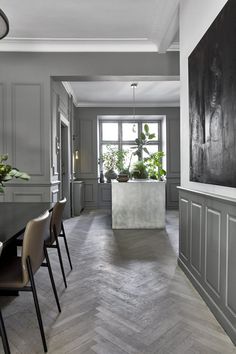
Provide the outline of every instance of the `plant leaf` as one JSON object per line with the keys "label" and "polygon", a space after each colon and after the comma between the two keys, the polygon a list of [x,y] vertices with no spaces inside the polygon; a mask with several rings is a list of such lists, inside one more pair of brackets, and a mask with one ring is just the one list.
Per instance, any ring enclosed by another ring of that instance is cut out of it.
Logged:
{"label": "plant leaf", "polygon": [[13,177],[9,174],[8,174],[4,176],[3,179],[4,182],[11,180]]}
{"label": "plant leaf", "polygon": [[143,147],[143,151],[145,151],[149,156],[150,154],[147,148],[145,147]]}
{"label": "plant leaf", "polygon": [[149,132],[149,128],[148,124],[144,124],[144,130],[147,135]]}
{"label": "plant leaf", "polygon": [[142,132],[140,133],[140,137],[143,141],[144,140],[146,139],[146,135]]}
{"label": "plant leaf", "polygon": [[151,133],[153,134],[149,134],[148,137],[150,140],[155,138],[155,133]]}
{"label": "plant leaf", "polygon": [[19,176],[16,178],[20,178],[24,180],[29,180],[30,178],[30,177],[27,173],[23,172],[21,172]]}

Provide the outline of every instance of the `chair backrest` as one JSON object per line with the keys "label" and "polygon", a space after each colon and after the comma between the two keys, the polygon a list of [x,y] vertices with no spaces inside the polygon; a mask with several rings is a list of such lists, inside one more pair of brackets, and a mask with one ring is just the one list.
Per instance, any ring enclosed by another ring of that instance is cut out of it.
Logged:
{"label": "chair backrest", "polygon": [[57,202],[53,208],[51,219],[50,229],[51,231],[51,242],[53,243],[55,240],[55,231],[57,236],[59,235],[61,231],[61,227],[63,212],[67,201],[66,198],[63,199]]}
{"label": "chair backrest", "polygon": [[33,273],[37,271],[41,265],[45,257],[44,252],[44,242],[45,236],[49,228],[50,222],[50,216],[48,210],[44,214],[28,222],[26,227],[23,240],[22,255],[22,260],[23,280],[26,284],[29,280],[27,268],[27,258],[30,257],[31,264]]}

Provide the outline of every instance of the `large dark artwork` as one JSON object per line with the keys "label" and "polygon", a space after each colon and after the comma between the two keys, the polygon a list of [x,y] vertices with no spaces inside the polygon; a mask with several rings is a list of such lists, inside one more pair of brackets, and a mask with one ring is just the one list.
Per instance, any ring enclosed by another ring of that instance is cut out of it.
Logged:
{"label": "large dark artwork", "polygon": [[195,182],[208,183],[233,187],[236,187],[236,0],[229,0],[189,57],[189,94],[190,116],[190,180]]}

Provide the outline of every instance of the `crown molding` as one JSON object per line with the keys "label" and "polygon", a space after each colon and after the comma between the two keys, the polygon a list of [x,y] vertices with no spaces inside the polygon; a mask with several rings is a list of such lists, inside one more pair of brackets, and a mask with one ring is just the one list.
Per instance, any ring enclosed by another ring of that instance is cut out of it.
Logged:
{"label": "crown molding", "polygon": [[180,51],[180,47],[179,42],[173,42],[167,50],[167,52],[172,51]]}
{"label": "crown molding", "polygon": [[76,95],[70,83],[71,82],[63,81],[62,80],[62,84],[64,87],[69,96],[71,96],[74,104],[76,107],[77,102],[76,101]]}
{"label": "crown molding", "polygon": [[[98,108],[102,107],[106,108],[107,107],[118,107],[129,108],[133,108],[132,103],[112,102],[106,103],[108,102],[82,102],[77,101],[76,100],[75,105],[77,108],[94,108],[98,107]],[[139,102],[141,103],[136,103],[135,107],[137,108],[142,107],[180,107],[180,102],[149,102],[151,103],[143,102]]]}
{"label": "crown molding", "polygon": [[7,37],[2,40],[0,44],[0,51],[32,52],[158,52],[158,48],[156,44],[147,38],[80,38],[76,39],[72,38],[19,38]]}

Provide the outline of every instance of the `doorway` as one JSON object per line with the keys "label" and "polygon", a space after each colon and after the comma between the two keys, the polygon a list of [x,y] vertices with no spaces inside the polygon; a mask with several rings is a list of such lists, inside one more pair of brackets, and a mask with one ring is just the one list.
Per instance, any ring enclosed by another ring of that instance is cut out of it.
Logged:
{"label": "doorway", "polygon": [[59,172],[60,188],[59,192],[60,198],[61,199],[65,197],[67,199],[67,203],[65,208],[64,215],[65,218],[69,218],[71,216],[70,213],[70,136],[69,121],[61,114],[60,113],[59,130],[60,145],[59,168]]}

